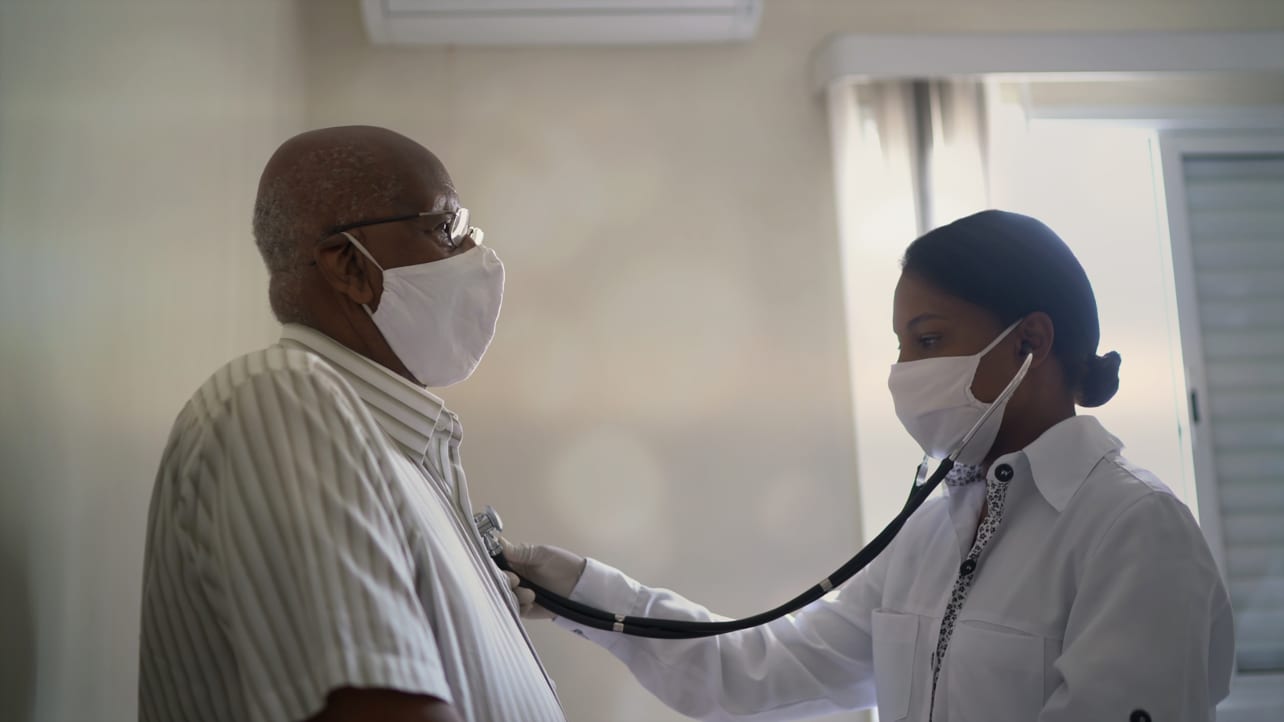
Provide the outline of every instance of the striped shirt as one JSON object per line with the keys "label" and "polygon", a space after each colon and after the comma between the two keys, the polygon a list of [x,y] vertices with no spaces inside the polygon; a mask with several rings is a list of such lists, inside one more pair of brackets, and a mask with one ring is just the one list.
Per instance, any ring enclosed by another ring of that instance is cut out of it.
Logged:
{"label": "striped shirt", "polygon": [[462,431],[457,417],[432,394],[310,328],[286,325],[280,344],[236,359],[215,373],[180,411],[161,461],[150,506],[143,588],[139,702],[141,721],[299,720],[321,711],[328,693],[340,687],[386,688],[443,698],[466,720],[562,721],[565,715],[521,625],[509,587],[490,561],[475,530],[459,450]]}

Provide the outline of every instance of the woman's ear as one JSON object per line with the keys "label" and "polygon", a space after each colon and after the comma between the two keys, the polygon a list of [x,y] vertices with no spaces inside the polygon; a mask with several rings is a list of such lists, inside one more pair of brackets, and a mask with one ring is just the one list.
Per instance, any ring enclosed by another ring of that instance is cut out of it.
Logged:
{"label": "woman's ear", "polygon": [[1028,354],[1032,355],[1031,368],[1038,367],[1047,359],[1051,352],[1055,335],[1055,329],[1050,316],[1043,312],[1032,312],[1026,316],[1016,330],[1019,343],[1019,353],[1022,358]]}
{"label": "woman's ear", "polygon": [[323,279],[334,290],[357,304],[374,306],[374,301],[382,295],[382,272],[341,233],[326,239],[315,248],[316,263]]}

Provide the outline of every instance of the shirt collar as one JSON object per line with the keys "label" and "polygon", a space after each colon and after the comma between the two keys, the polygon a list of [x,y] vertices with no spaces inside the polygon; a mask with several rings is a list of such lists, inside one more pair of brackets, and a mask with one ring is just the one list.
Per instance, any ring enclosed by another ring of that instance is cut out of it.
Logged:
{"label": "shirt collar", "polygon": [[[1074,416],[1055,425],[1022,450],[1006,456],[1025,456],[1035,485],[1045,500],[1059,512],[1063,510],[1091,472],[1103,458],[1123,449],[1122,442],[1106,431],[1098,419],[1090,416]],[[1001,463],[1002,457],[995,464]]]}
{"label": "shirt collar", "polygon": [[369,409],[384,432],[409,456],[418,463],[423,462],[433,438],[439,434],[448,434],[458,444],[461,431],[455,415],[446,408],[443,401],[428,391],[311,327],[298,324],[284,324],[280,344],[287,346],[302,347],[317,354],[330,363],[349,383]]}
{"label": "shirt collar", "polygon": [[962,487],[972,483],[986,481],[986,466],[982,464],[971,465],[967,464],[955,464],[950,470],[943,481],[947,488],[954,487]]}

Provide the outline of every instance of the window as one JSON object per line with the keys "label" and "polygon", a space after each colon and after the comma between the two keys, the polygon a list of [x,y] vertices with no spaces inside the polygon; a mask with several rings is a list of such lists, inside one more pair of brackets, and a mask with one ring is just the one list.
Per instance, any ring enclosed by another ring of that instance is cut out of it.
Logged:
{"label": "window", "polygon": [[1191,395],[1190,410],[1196,483],[1203,528],[1227,580],[1237,621],[1237,670],[1231,696],[1219,711],[1221,721],[1274,719],[1284,707],[1284,134],[1218,134],[1169,133],[1160,136],[1183,352]]}

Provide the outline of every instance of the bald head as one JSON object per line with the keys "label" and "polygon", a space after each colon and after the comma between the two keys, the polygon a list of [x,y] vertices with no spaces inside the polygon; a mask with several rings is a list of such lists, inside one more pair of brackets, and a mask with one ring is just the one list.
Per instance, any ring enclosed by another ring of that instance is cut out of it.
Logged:
{"label": "bald head", "polygon": [[344,126],[307,131],[286,141],[271,157],[261,176],[253,219],[254,238],[271,277],[270,296],[274,312],[282,322],[300,321],[307,310],[300,307],[299,279],[296,270],[310,259],[311,250],[336,226],[363,220],[421,211],[424,198],[454,191],[451,180],[440,160],[425,148],[409,138],[389,130],[371,126]]}

